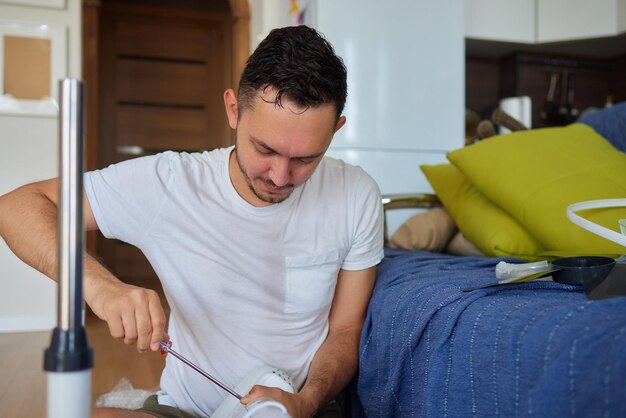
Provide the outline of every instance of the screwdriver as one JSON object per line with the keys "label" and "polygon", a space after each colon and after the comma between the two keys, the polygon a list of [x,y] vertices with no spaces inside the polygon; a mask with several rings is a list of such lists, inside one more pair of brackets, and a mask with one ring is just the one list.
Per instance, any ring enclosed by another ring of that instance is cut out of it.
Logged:
{"label": "screwdriver", "polygon": [[180,354],[175,351],[171,348],[172,343],[170,340],[164,341],[166,340],[160,342],[161,354],[164,355],[168,353],[172,355],[196,371],[231,395],[240,400],[243,397],[226,385],[203,370]]}

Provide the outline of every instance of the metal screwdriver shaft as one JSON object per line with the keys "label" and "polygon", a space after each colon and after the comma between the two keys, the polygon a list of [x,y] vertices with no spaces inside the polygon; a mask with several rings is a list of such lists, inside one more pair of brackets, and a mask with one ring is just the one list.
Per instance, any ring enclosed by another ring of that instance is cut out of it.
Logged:
{"label": "metal screwdriver shaft", "polygon": [[160,344],[161,349],[172,355],[183,362],[190,367],[202,375],[221,388],[230,394],[238,399],[243,397],[223,383],[206,372],[184,357],[180,354],[173,350],[171,348],[166,342],[162,341]]}

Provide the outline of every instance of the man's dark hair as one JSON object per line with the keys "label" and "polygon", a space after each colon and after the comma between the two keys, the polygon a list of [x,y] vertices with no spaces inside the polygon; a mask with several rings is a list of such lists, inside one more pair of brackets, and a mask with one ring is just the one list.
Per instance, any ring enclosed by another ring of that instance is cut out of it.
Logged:
{"label": "man's dark hair", "polygon": [[270,87],[276,89],[276,95],[273,101],[277,106],[282,106],[281,99],[285,97],[303,108],[314,107],[324,104],[334,104],[336,111],[336,120],[340,117],[344,107],[347,95],[347,71],[342,59],[336,55],[332,46],[324,37],[315,30],[306,26],[291,26],[272,30],[266,38],[262,41],[248,60],[240,81],[238,95],[239,112],[251,107],[253,101],[259,93]]}

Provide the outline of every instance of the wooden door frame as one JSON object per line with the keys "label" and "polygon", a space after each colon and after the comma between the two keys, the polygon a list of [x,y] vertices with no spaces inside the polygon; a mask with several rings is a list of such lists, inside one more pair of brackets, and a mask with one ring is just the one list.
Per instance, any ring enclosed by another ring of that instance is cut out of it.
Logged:
{"label": "wooden door frame", "polygon": [[85,133],[86,137],[85,142],[86,158],[85,165],[87,170],[97,169],[98,129],[98,79],[99,75],[98,66],[98,50],[99,16],[101,4],[100,0],[82,0],[82,77],[86,86],[85,109]]}
{"label": "wooden door frame", "polygon": [[[99,54],[99,23],[102,4],[100,0],[82,0],[82,78],[86,86],[85,109],[85,166],[87,170],[93,170],[98,168],[99,130],[99,64],[98,60]],[[231,73],[232,87],[236,90],[240,76],[250,53],[250,13],[248,0],[229,0],[232,18],[231,25]],[[87,248],[89,252],[96,253],[96,233],[88,233],[87,238]],[[231,140],[234,144],[234,134]]]}
{"label": "wooden door frame", "polygon": [[229,0],[232,16],[233,14],[232,33],[232,71],[233,89],[237,89],[239,80],[251,51],[250,50],[250,38],[251,34],[250,23],[250,13],[248,0]]}

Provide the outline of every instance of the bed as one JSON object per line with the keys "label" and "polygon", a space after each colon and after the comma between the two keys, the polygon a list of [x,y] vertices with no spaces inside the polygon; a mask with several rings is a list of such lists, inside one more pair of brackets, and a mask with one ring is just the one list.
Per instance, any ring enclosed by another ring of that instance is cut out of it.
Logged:
{"label": "bed", "polygon": [[[550,218],[553,208],[542,203],[538,214],[548,213],[548,223],[558,219],[561,224],[546,232],[545,225],[536,223],[537,214],[525,206],[520,217],[518,201],[509,202],[511,192],[501,199],[483,186],[480,196],[501,209],[534,240],[531,247],[517,245],[521,239],[507,222],[494,221],[499,229],[508,228],[495,245],[493,237],[482,241],[478,236],[491,235],[483,219],[457,212],[449,198],[440,199],[444,194],[463,195],[463,189],[447,190],[453,182],[447,179],[439,186],[429,177],[437,195],[424,195],[387,202],[390,206],[404,207],[418,201],[431,208],[441,204],[449,211],[461,231],[472,237],[482,256],[462,256],[433,251],[386,248],[361,335],[358,376],[344,395],[344,411],[353,417],[526,417],[626,417],[626,296],[591,301],[581,287],[548,281],[536,281],[465,291],[460,289],[496,282],[495,267],[498,262],[520,263],[578,252],[624,254],[625,247],[611,245],[601,238],[591,238],[565,219],[563,206],[568,202],[608,195],[606,191],[595,191],[608,180],[591,181],[589,187],[576,183],[575,191],[557,204],[559,213]],[[606,129],[607,122],[613,126],[625,122],[626,108],[626,104],[607,117],[605,113],[595,116],[588,124],[600,135],[625,135],[626,129]],[[611,145],[618,154],[615,175],[625,184],[626,155],[619,138],[610,137]],[[610,197],[626,197],[626,186],[611,184]],[[467,169],[465,173],[474,187],[485,185]],[[549,187],[564,174],[560,165],[555,175],[548,179]],[[626,209],[618,208],[607,216],[612,219],[626,214]],[[486,164],[471,150],[478,166]],[[533,188],[525,200],[540,192]],[[591,213],[597,220],[608,214]],[[464,217],[480,224],[471,226]],[[512,192],[523,190],[517,184]],[[575,174],[569,181],[579,182]],[[574,155],[567,153],[570,164]],[[526,139],[534,133],[527,131]]]}
{"label": "bed", "polygon": [[387,417],[556,416],[626,416],[626,298],[617,298],[590,302],[580,287],[541,281],[462,292],[461,288],[495,281],[495,263],[509,259],[486,257],[462,257],[423,251],[413,252],[389,249],[379,268],[379,275],[362,333],[356,403],[352,407],[352,417]]}

